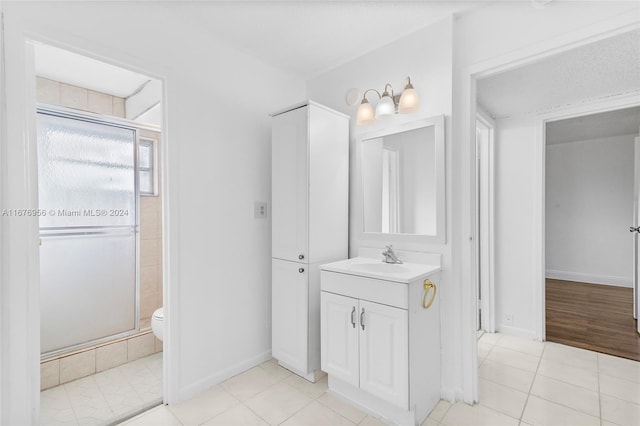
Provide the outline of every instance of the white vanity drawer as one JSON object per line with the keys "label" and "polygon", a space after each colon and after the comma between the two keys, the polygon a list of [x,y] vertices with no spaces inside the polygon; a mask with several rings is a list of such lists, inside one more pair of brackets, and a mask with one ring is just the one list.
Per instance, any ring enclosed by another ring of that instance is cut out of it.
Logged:
{"label": "white vanity drawer", "polygon": [[324,291],[396,307],[404,309],[408,309],[408,284],[375,279],[326,271],[321,271],[321,290]]}

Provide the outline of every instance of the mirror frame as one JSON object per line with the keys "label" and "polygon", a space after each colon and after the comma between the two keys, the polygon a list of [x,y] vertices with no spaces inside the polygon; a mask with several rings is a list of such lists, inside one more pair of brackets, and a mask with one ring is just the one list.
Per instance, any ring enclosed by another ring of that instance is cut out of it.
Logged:
{"label": "mirror frame", "polygon": [[[362,133],[357,136],[357,152],[358,176],[360,190],[356,201],[361,209],[358,235],[360,240],[414,241],[423,243],[446,244],[446,191],[445,118],[444,114],[401,124],[391,124],[381,129]],[[367,140],[418,129],[430,126],[434,127],[435,150],[436,202],[436,233],[432,235],[399,233],[364,232],[364,183],[362,165],[362,144]]]}

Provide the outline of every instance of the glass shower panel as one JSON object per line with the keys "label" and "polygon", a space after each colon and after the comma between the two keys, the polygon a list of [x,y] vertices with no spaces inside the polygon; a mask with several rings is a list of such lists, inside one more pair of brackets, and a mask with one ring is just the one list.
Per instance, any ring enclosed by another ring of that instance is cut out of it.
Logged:
{"label": "glass shower panel", "polygon": [[135,234],[128,232],[87,233],[78,235],[69,230],[64,232],[42,233],[41,238],[40,257],[41,291],[41,352],[47,353],[74,346],[136,329],[136,300],[135,271],[136,267]]}
{"label": "glass shower panel", "polygon": [[39,206],[47,211],[47,215],[41,218],[40,228],[78,226],[135,226],[135,130],[59,116],[39,113],[37,122],[38,140]]}
{"label": "glass shower panel", "polygon": [[43,354],[63,351],[113,336],[137,330],[137,259],[136,255],[137,209],[135,153],[136,145],[136,130],[111,123],[85,120],[81,118],[47,111],[39,111],[37,115],[39,208],[46,213],[40,220],[41,349]]}

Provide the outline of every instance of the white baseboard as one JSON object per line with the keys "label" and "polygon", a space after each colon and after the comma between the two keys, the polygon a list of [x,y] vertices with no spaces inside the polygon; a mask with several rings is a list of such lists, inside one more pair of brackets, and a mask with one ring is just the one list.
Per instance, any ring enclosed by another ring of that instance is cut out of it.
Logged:
{"label": "white baseboard", "polygon": [[233,365],[221,371],[206,377],[198,381],[180,389],[178,393],[177,403],[191,398],[219,383],[227,379],[254,367],[272,358],[270,350]]}
{"label": "white baseboard", "polygon": [[633,287],[632,277],[598,275],[568,271],[550,270],[546,270],[546,278],[562,280],[573,281],[597,284],[624,287]]}
{"label": "white baseboard", "polygon": [[507,335],[524,338],[530,340],[537,340],[536,337],[535,332],[531,330],[510,326],[503,324],[499,324],[497,328],[497,332]]}

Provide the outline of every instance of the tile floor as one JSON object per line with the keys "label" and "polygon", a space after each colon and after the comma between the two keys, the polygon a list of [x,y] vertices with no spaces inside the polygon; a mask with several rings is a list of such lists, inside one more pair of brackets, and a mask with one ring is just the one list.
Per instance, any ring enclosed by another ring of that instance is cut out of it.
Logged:
{"label": "tile floor", "polygon": [[[425,421],[422,426],[505,425],[558,425],[640,426],[640,363],[584,350],[552,343],[535,342],[498,334],[484,334],[479,341],[479,404],[472,406],[461,403],[440,402]],[[172,406],[159,406],[124,423],[128,426],[153,425],[320,425],[384,425],[383,421],[365,413],[327,393],[326,377],[314,385],[280,367],[272,360],[230,379],[192,399]]]}
{"label": "tile floor", "polygon": [[41,425],[96,425],[112,423],[118,419],[126,418],[144,408],[159,404],[162,400],[162,352],[154,354],[114,368],[46,390],[41,392]]}

